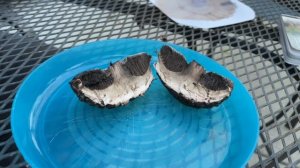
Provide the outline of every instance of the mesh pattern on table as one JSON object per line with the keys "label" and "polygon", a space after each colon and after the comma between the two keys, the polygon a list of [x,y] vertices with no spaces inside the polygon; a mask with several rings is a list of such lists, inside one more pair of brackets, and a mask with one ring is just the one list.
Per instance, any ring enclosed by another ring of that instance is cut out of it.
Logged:
{"label": "mesh pattern on table", "polygon": [[297,67],[285,64],[282,58],[283,53],[278,39],[277,20],[281,13],[299,15],[300,2],[283,0],[255,0],[243,1],[256,11],[257,16],[255,20],[234,25],[209,30],[195,29],[176,24],[146,0],[25,0],[21,1],[15,0],[10,1],[0,0],[0,167],[26,167],[26,163],[16,148],[11,134],[10,123],[10,114],[13,98],[20,83],[30,71],[51,56],[67,48],[94,41],[129,37],[132,38],[153,39],[166,41],[178,44],[208,55],[232,71],[245,85],[253,96],[260,112],[260,124],[261,128],[259,144],[248,165],[250,167],[270,167],[274,166],[293,167],[300,167],[300,151],[299,147],[300,131],[298,110],[300,103],[299,98],[299,71]]}

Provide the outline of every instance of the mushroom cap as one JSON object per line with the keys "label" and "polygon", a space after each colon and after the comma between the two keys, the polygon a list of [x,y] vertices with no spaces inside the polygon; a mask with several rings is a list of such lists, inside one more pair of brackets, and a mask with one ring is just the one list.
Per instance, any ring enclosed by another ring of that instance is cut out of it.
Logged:
{"label": "mushroom cap", "polygon": [[140,53],[135,55],[127,57],[123,60],[110,65],[107,69],[103,70],[99,69],[91,70],[83,72],[74,77],[70,83],[73,90],[80,100],[96,106],[109,108],[127,104],[130,100],[144,94],[149,87],[153,79],[153,76],[151,71],[150,64],[151,56],[144,53]]}
{"label": "mushroom cap", "polygon": [[211,107],[217,105],[229,97],[233,88],[233,83],[229,80],[213,72],[206,72],[204,68],[200,64],[195,61],[188,63],[183,55],[178,52],[174,49],[168,46],[163,46],[159,53],[158,62],[154,65],[158,75],[160,79],[166,88],[177,98],[184,103],[191,106],[198,107]]}

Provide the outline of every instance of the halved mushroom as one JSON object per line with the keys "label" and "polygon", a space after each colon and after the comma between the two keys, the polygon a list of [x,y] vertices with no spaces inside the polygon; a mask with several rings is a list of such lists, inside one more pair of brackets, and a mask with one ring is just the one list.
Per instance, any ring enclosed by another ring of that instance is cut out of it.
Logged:
{"label": "halved mushroom", "polygon": [[233,88],[233,83],[229,80],[215,73],[211,72],[206,73],[205,69],[195,61],[188,63],[187,62],[183,55],[179,53],[172,48],[168,46],[163,46],[159,53],[158,61],[155,65],[156,70],[161,81],[166,87],[173,95],[184,103],[191,106],[200,107],[211,107],[217,105],[230,96],[231,92]]}
{"label": "halved mushroom", "polygon": [[144,94],[149,87],[153,79],[153,76],[150,67],[150,63],[151,57],[145,53],[141,53],[126,58],[125,60],[116,62],[116,63],[110,65],[106,70],[102,70],[98,69],[83,72],[74,77],[70,83],[72,88],[79,98],[81,100],[96,106],[109,108],[127,104],[130,100]]}

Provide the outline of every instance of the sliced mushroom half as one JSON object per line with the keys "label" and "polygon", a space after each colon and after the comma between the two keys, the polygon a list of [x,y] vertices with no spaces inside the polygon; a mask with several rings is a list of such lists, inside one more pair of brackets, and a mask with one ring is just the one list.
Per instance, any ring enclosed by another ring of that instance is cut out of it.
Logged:
{"label": "sliced mushroom half", "polygon": [[184,103],[191,106],[198,107],[211,107],[217,105],[230,96],[231,92],[233,88],[233,83],[229,80],[215,73],[211,72],[206,72],[204,68],[198,63],[194,61],[188,63],[183,55],[178,52],[174,49],[168,46],[163,46],[159,53],[158,61],[155,65],[156,70],[159,77],[162,82],[165,86],[173,95]]}
{"label": "sliced mushroom half", "polygon": [[146,92],[150,85],[153,79],[153,76],[150,67],[150,63],[151,57],[145,53],[141,53],[131,56],[130,56],[123,60],[110,65],[107,69],[103,70],[99,69],[87,71],[81,73],[74,77],[70,83],[73,90],[79,98],[81,100],[88,103],[101,107],[107,107],[109,108],[127,104],[130,100],[142,95]]}

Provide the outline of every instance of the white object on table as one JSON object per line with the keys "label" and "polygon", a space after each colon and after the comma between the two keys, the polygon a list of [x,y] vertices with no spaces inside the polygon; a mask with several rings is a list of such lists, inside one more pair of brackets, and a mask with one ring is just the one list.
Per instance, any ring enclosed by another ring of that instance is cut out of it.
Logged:
{"label": "white object on table", "polygon": [[[251,20],[255,18],[255,12],[251,8],[237,0],[150,0],[150,2],[154,4],[158,8],[169,17],[176,22],[182,25],[190,26],[196,28],[212,28],[219,27]],[[217,18],[212,19],[214,14],[218,13],[219,16],[221,11],[216,9],[223,9],[224,17],[219,19]],[[225,8],[228,8],[229,5],[235,7],[233,12],[228,10],[226,12]],[[199,15],[198,20],[195,16],[195,13]],[[190,11],[190,16],[186,14]],[[209,13],[205,13],[204,11],[209,11]],[[182,6],[185,2],[186,6]],[[180,14],[184,15],[181,18]]]}

